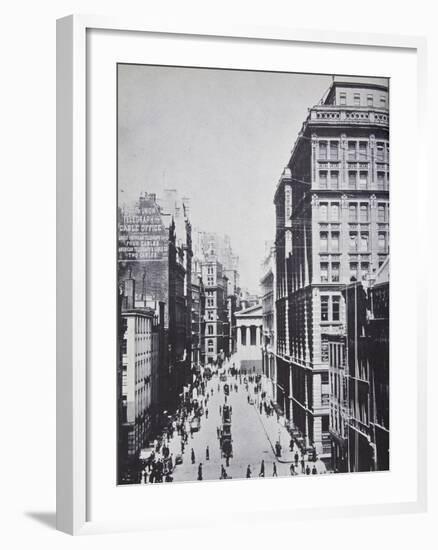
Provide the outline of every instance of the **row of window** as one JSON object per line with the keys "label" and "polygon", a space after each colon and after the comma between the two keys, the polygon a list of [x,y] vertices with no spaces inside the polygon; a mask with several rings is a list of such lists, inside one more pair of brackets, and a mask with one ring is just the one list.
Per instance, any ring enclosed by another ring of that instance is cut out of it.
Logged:
{"label": "row of window", "polygon": [[[349,140],[347,144],[347,157],[348,161],[353,161],[366,162],[371,158],[368,141],[351,141]],[[321,161],[339,161],[339,151],[341,147],[339,141],[320,141],[318,149],[318,159]],[[377,141],[375,148],[375,160],[378,162],[389,162],[389,145],[387,142]]]}
{"label": "row of window", "polygon": [[[370,106],[368,107],[377,106],[383,109],[387,109],[387,95],[381,94],[377,98],[373,93],[361,94],[358,92],[353,94],[353,105],[356,106]],[[347,92],[340,92],[339,97],[339,105],[347,105]]]}
{"label": "row of window", "polygon": [[[319,218],[320,222],[340,222],[340,202],[334,202],[329,203],[325,202],[321,202],[319,209]],[[385,223],[389,221],[389,205],[386,203],[377,203],[377,221],[381,223]],[[369,207],[368,203],[359,203],[360,222],[369,222]],[[357,203],[349,203],[349,222],[357,222],[358,207]]]}
{"label": "row of window", "polygon": [[[369,172],[366,170],[348,170],[348,189],[355,189],[364,190],[368,189],[370,183]],[[319,170],[319,188],[324,190],[328,189],[335,190],[339,190],[339,171],[337,170],[333,171]],[[384,190],[389,180],[389,173],[384,171],[377,171],[377,189]]]}
{"label": "row of window", "polygon": [[[340,262],[320,262],[320,272],[321,282],[332,282],[336,283],[340,281]],[[349,280],[363,280],[368,278],[370,274],[370,262],[350,262],[349,267]],[[335,321],[339,319],[331,319]],[[320,319],[323,320],[330,320],[328,319]]]}
{"label": "row of window", "polygon": [[[340,233],[337,231],[328,232],[324,231],[320,233],[320,253],[325,253],[329,252],[338,253],[340,250]],[[355,231],[351,231],[349,234],[349,252],[369,252],[369,231],[363,231],[359,232]],[[377,237],[377,246],[379,252],[387,252],[388,240],[388,236],[387,231],[379,231]]]}

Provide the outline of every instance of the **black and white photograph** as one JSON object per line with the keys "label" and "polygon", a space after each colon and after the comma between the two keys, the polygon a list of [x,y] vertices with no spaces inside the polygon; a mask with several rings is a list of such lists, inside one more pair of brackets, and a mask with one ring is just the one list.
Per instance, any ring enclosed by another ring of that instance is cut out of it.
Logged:
{"label": "black and white photograph", "polygon": [[389,79],[366,76],[313,74],[187,67],[117,64],[117,248],[117,364],[113,366],[117,382],[117,485],[217,481],[388,471],[390,467],[389,301],[390,261]]}

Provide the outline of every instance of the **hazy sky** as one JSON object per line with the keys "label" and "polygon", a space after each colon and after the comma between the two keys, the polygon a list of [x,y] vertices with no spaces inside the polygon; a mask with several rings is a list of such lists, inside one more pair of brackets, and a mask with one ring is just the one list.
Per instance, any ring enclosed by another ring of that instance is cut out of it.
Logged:
{"label": "hazy sky", "polygon": [[265,240],[273,240],[275,223],[273,200],[275,188],[309,108],[318,102],[330,85],[332,77],[322,76],[241,71],[120,65],[118,82],[119,114],[119,200],[124,203],[136,200],[141,192],[155,192],[160,196],[164,188],[176,188],[181,196],[191,197],[191,224],[203,230],[229,234],[234,251],[240,256],[240,284],[254,292],[259,292],[260,264],[263,258]]}

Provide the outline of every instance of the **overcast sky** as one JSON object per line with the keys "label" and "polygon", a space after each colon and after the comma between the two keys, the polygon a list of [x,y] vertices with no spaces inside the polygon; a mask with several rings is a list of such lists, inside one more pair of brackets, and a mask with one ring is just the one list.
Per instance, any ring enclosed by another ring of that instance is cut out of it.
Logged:
{"label": "overcast sky", "polygon": [[260,264],[263,258],[265,240],[273,240],[275,223],[273,200],[275,188],[309,108],[318,102],[330,85],[332,77],[324,76],[221,70],[119,65],[118,93],[119,103],[118,121],[119,159],[119,199],[121,203],[135,201],[141,192],[155,192],[160,196],[164,188],[176,188],[181,196],[191,197],[191,224],[203,230],[229,234],[233,248],[240,258],[241,285],[253,292],[259,292]]}

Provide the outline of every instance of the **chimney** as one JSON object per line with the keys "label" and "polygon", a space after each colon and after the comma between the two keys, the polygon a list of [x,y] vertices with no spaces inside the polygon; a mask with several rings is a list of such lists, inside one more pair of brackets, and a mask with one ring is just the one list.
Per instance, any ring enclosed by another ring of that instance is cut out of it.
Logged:
{"label": "chimney", "polygon": [[132,278],[132,271],[130,267],[128,274],[128,278],[124,282],[124,308],[128,310],[135,308],[135,279]]}

